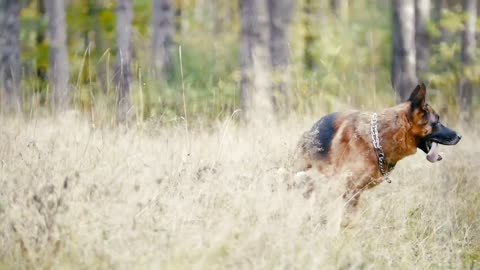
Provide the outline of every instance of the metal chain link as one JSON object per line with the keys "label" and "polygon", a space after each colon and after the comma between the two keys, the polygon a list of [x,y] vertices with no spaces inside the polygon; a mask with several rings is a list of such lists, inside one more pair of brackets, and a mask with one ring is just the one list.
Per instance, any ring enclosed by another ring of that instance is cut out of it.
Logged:
{"label": "metal chain link", "polygon": [[378,127],[377,114],[373,112],[371,119],[371,130],[372,142],[378,159],[378,163],[381,173],[386,181],[391,184],[391,180],[388,175],[388,174],[385,169],[385,155],[382,148],[378,134]]}

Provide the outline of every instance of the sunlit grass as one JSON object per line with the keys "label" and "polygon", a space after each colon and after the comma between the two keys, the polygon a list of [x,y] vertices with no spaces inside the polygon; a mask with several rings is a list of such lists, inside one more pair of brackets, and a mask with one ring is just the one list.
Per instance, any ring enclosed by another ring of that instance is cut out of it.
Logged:
{"label": "sunlit grass", "polygon": [[317,179],[320,184],[313,199],[305,200],[299,190],[287,191],[277,170],[287,165],[291,151],[302,131],[309,127],[316,117],[297,117],[259,129],[238,126],[229,120],[219,121],[207,128],[192,127],[187,138],[182,120],[163,125],[150,121],[128,128],[94,128],[77,113],[68,112],[54,119],[34,119],[27,121],[3,118],[0,134],[0,243],[0,268],[150,268],[173,269],[251,268],[260,269],[283,268],[307,269],[370,268],[425,269],[478,267],[480,252],[480,203],[478,170],[480,149],[475,143],[479,135],[471,131],[464,134],[462,141],[456,147],[442,147],[444,160],[435,164],[428,163],[421,152],[399,163],[393,174],[393,184],[384,183],[365,193],[360,204],[360,214],[351,229],[341,230],[337,226],[342,207],[340,195],[342,185],[339,179]]}

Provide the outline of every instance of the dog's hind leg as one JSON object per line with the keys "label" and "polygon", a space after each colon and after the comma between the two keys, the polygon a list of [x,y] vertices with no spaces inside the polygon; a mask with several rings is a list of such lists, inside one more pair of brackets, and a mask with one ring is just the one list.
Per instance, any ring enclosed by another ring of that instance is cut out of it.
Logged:
{"label": "dog's hind leg", "polygon": [[359,203],[360,196],[362,189],[353,188],[350,186],[351,187],[347,187],[347,191],[343,194],[343,199],[345,203],[344,206],[344,213],[342,219],[341,226],[344,227],[348,227],[350,224],[352,219],[355,215],[357,211],[358,201]]}
{"label": "dog's hind leg", "polygon": [[315,185],[314,181],[310,178],[307,184],[307,187],[303,194],[303,196],[307,199],[311,197],[311,195],[315,189],[316,188]]}
{"label": "dog's hind leg", "polygon": [[306,181],[309,177],[307,174],[307,171],[312,168],[312,164],[303,156],[297,155],[294,160],[292,166],[292,168],[288,185],[291,187],[297,187],[299,186]]}

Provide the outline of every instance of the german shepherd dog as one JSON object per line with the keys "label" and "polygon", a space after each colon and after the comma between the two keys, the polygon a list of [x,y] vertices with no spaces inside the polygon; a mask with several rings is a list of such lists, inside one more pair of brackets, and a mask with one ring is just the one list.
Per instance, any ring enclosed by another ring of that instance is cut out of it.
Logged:
{"label": "german shepherd dog", "polygon": [[[427,159],[431,162],[441,161],[442,157],[438,153],[438,144],[447,145],[456,145],[462,137],[441,123],[439,116],[430,105],[426,103],[426,86],[422,84],[416,87],[407,101],[396,106],[387,108],[375,115],[365,112],[334,113],[326,115],[313,125],[311,129],[303,134],[298,144],[294,161],[294,173],[305,172],[312,170],[318,170],[322,175],[331,176],[346,172],[346,190],[343,195],[347,208],[356,209],[362,191],[377,185],[384,180],[388,180],[388,174],[400,160],[415,153],[418,147],[427,154]],[[309,197],[315,186],[315,182],[309,181],[304,196]],[[292,186],[296,185],[294,176]]]}

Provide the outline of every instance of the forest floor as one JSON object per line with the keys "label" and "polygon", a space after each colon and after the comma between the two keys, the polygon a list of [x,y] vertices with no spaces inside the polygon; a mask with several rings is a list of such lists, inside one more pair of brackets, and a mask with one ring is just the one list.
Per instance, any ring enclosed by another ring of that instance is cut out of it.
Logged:
{"label": "forest floor", "polygon": [[442,147],[444,160],[434,164],[429,163],[421,151],[399,163],[392,175],[393,184],[384,183],[364,193],[360,203],[360,212],[351,228],[340,229],[337,222],[342,213],[341,186],[338,179],[323,179],[313,198],[306,200],[299,190],[287,190],[278,171],[287,164],[292,150],[302,132],[313,124],[314,117],[307,117],[260,129],[241,127],[230,121],[219,122],[207,128],[191,128],[187,130],[182,122],[163,127],[151,121],[131,128],[94,128],[74,114],[67,114],[56,119],[36,119],[27,121],[1,118],[0,142],[0,269],[39,268],[85,269],[106,268],[133,269],[215,269],[222,268],[269,269],[455,269],[480,267],[480,150],[478,134],[462,132],[463,140],[455,147]]}

